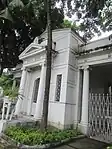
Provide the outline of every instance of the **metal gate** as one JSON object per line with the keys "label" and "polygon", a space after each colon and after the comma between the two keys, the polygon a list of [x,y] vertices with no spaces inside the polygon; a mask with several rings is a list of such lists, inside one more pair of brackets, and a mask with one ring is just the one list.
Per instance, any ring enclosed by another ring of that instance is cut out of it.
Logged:
{"label": "metal gate", "polygon": [[112,96],[111,96],[107,94],[108,95],[100,94],[90,94],[89,103],[89,136],[93,138],[94,139],[105,142],[111,143],[112,141]]}

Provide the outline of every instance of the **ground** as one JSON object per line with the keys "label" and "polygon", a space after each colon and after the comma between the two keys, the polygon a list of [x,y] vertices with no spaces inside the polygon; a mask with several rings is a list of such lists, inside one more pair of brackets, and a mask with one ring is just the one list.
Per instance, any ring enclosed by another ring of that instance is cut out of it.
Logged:
{"label": "ground", "polygon": [[[61,146],[57,147],[54,148],[54,147],[51,149],[107,149],[105,148],[109,145],[108,144],[93,140],[94,139],[86,138],[81,138],[83,139],[78,139],[73,141]],[[0,140],[0,149],[18,149],[14,146],[12,146],[7,142],[3,140]]]}
{"label": "ground", "polygon": [[75,141],[69,143],[65,145],[59,146],[61,147],[51,148],[54,149],[107,149],[105,148],[109,145],[108,144],[97,141],[89,138],[84,138],[82,139],[78,139]]}

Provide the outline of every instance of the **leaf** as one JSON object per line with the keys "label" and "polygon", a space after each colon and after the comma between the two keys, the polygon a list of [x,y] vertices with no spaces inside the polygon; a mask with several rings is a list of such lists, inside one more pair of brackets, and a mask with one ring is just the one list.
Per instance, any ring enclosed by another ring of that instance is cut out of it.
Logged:
{"label": "leaf", "polygon": [[26,10],[27,9],[30,9],[32,5],[30,1],[27,5],[25,5]]}
{"label": "leaf", "polygon": [[30,1],[26,6],[25,4],[23,11],[29,13],[31,11],[32,13],[32,5]]}
{"label": "leaf", "polygon": [[5,9],[0,12],[0,18],[3,18],[8,20],[12,22],[14,22],[12,17],[8,8]]}
{"label": "leaf", "polygon": [[10,6],[13,7],[19,7],[24,8],[24,5],[22,1],[20,0],[13,0],[13,1],[9,3],[9,8]]}

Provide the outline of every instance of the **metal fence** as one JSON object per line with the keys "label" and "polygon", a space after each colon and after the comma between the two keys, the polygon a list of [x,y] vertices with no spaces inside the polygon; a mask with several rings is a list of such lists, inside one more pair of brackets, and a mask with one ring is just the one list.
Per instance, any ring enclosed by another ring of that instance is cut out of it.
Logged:
{"label": "metal fence", "polygon": [[111,143],[112,141],[112,96],[108,94],[104,95],[106,94],[94,94],[90,93],[89,100],[89,136],[97,140],[106,142]]}

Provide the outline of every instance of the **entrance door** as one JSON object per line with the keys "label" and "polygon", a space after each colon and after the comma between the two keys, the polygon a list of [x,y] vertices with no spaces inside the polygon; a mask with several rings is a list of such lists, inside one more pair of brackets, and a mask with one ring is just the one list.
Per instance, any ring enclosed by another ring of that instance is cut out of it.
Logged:
{"label": "entrance door", "polygon": [[40,78],[37,78],[34,82],[34,86],[32,100],[33,100],[32,105],[31,115],[34,115],[35,110],[36,106],[37,99],[39,86],[40,80]]}
{"label": "entrance door", "polygon": [[100,94],[90,94],[89,103],[89,136],[100,141],[111,143],[112,141],[112,99],[111,95],[107,94],[108,95]]}

